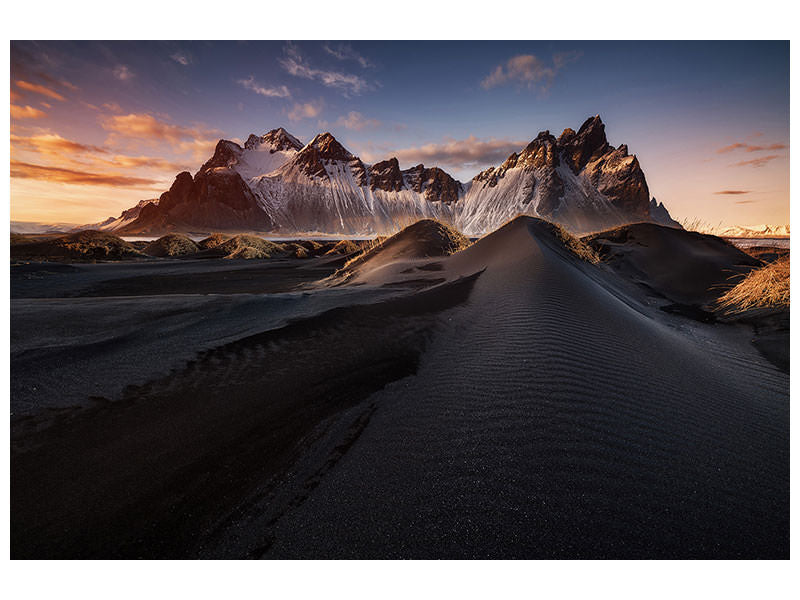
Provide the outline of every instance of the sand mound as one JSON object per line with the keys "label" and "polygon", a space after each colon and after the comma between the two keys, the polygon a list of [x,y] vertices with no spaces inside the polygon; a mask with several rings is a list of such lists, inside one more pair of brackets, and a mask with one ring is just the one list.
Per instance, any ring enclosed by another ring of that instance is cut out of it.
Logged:
{"label": "sand mound", "polygon": [[248,259],[259,258],[268,258],[283,255],[285,252],[283,248],[277,244],[255,236],[247,235],[238,235],[216,246],[213,250],[227,258],[244,258]]}
{"label": "sand mound", "polygon": [[92,230],[88,230],[41,241],[11,245],[11,257],[15,259],[46,260],[71,260],[82,261],[105,260],[118,260],[144,256],[134,246],[117,236],[108,233]]}
{"label": "sand mound", "polygon": [[215,248],[227,241],[231,237],[219,233],[215,233],[210,236],[202,240],[198,244],[199,248],[205,250]]}
{"label": "sand mound", "polygon": [[405,228],[393,236],[383,239],[377,239],[371,244],[365,246],[361,254],[354,257],[345,264],[342,271],[346,273],[373,271],[391,263],[425,258],[449,256],[468,247],[471,243],[464,235],[447,225],[432,219],[423,219]]}
{"label": "sand mound", "polygon": [[707,304],[717,299],[731,283],[762,264],[759,260],[746,254],[728,242],[718,237],[646,223],[637,223],[623,226],[607,231],[584,236],[583,240],[596,250],[602,260],[623,276],[647,287],[674,302],[692,304]]}
{"label": "sand mound", "polygon": [[189,255],[197,253],[199,249],[198,244],[185,235],[172,233],[153,241],[144,248],[143,252],[148,255],[158,257],[168,257]]}

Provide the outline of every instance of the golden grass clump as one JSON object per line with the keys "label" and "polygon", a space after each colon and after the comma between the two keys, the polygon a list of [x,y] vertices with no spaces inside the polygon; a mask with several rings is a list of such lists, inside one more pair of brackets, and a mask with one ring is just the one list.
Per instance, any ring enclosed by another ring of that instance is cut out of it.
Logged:
{"label": "golden grass clump", "polygon": [[586,242],[571,233],[561,225],[550,221],[542,220],[550,226],[554,234],[568,250],[581,259],[592,264],[596,264],[600,262],[600,257],[596,251]]}
{"label": "golden grass clump", "polygon": [[772,263],[751,271],[745,278],[719,298],[717,302],[719,309],[729,313],[737,313],[756,308],[788,308],[790,304],[790,263],[788,254]]}

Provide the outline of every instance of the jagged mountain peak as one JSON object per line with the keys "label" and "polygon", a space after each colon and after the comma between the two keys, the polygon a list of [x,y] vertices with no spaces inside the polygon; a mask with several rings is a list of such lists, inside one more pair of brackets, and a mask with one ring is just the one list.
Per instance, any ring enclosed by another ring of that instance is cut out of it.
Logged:
{"label": "jagged mountain peak", "polygon": [[199,172],[205,172],[213,169],[226,168],[230,168],[238,162],[243,150],[237,143],[229,140],[220,139],[217,143],[212,157],[202,165]]}
{"label": "jagged mountain peak", "polygon": [[337,160],[348,161],[353,159],[354,155],[351,153],[339,142],[335,138],[330,132],[325,132],[316,135],[311,142],[304,147],[301,152],[305,152],[311,149],[317,150],[320,158],[328,160]]}
{"label": "jagged mountain peak", "polygon": [[282,127],[278,127],[269,131],[261,136],[257,136],[251,133],[244,145],[246,149],[256,149],[265,145],[269,147],[270,152],[284,151],[289,150],[299,151],[303,146],[302,142]]}

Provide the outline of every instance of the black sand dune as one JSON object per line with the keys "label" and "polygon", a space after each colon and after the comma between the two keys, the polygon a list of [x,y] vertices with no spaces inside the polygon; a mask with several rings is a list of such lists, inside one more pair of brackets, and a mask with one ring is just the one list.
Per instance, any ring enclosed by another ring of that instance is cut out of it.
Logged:
{"label": "black sand dune", "polygon": [[451,255],[469,246],[469,240],[459,232],[440,222],[432,219],[423,219],[407,227],[389,238],[377,240],[372,247],[365,248],[364,252],[355,256],[344,265],[338,276],[339,282],[363,280],[367,277],[375,278],[375,273],[385,267],[411,260],[443,257]]}
{"label": "black sand dune", "polygon": [[746,253],[719,237],[644,223],[639,223],[619,227],[609,231],[590,235],[583,239],[593,246],[607,263],[626,277],[639,283],[675,302],[703,304],[716,300],[725,288],[731,287],[752,269],[763,264],[759,259]]}
{"label": "black sand dune", "polygon": [[704,278],[741,260],[708,241],[635,231],[624,240],[608,233],[603,242],[617,258],[596,266],[566,249],[546,223],[523,216],[452,256],[372,253],[377,268],[357,270],[348,285],[312,291],[313,295],[359,291],[358,303],[219,346],[185,367],[94,408],[58,412],[55,426],[35,415],[12,423],[12,557],[495,558],[788,558],[789,376],[764,358],[750,342],[753,328],[743,324],[705,324],[661,311],[638,291],[643,284],[667,298],[698,305],[708,300],[704,286],[673,281],[658,271],[655,256],[665,253],[679,271],[694,262]]}

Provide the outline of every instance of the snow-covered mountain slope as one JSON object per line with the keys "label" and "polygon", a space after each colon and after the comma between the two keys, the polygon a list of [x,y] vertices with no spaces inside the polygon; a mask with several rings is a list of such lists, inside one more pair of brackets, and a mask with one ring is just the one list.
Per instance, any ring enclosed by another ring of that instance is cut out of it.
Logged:
{"label": "snow-covered mountain slope", "polygon": [[538,216],[561,223],[578,234],[629,222],[648,221],[679,227],[662,204],[650,199],[647,184],[636,157],[629,155],[625,144],[615,149],[608,144],[600,116],[589,118],[577,132],[567,128],[558,139],[544,131],[518,154],[513,153],[502,165],[485,170],[464,185],[439,168],[420,165],[402,171],[395,157],[369,166],[342,146],[330,133],[319,134],[305,146],[281,127],[261,136],[250,135],[244,145],[221,139],[211,159],[192,177],[187,171],[178,175],[170,190],[156,201],[146,203],[98,226],[120,233],[160,233],[170,231],[256,231],[287,235],[313,233],[367,235],[391,233],[417,219],[432,217],[447,221],[471,235],[482,235],[521,213]]}
{"label": "snow-covered mountain slope", "polygon": [[501,165],[479,173],[472,181],[455,223],[467,234],[476,235],[492,231],[518,214],[538,216],[560,223],[576,233],[584,233],[636,221],[652,221],[671,226],[680,226],[670,218],[663,205],[650,200],[648,188],[637,158],[628,154],[627,146],[623,145],[615,149],[608,144],[601,118],[597,116],[586,121],[577,133],[567,128],[557,140],[547,131],[542,132],[519,154],[514,153]]}
{"label": "snow-covered mountain slope", "polygon": [[396,158],[369,166],[348,151],[329,133],[318,135],[285,165],[273,173],[253,179],[250,184],[265,211],[272,215],[279,232],[316,232],[354,234],[369,234],[393,231],[417,219],[431,217],[452,220],[454,203],[463,195],[463,186],[439,169],[426,169],[421,165],[401,172]]}

